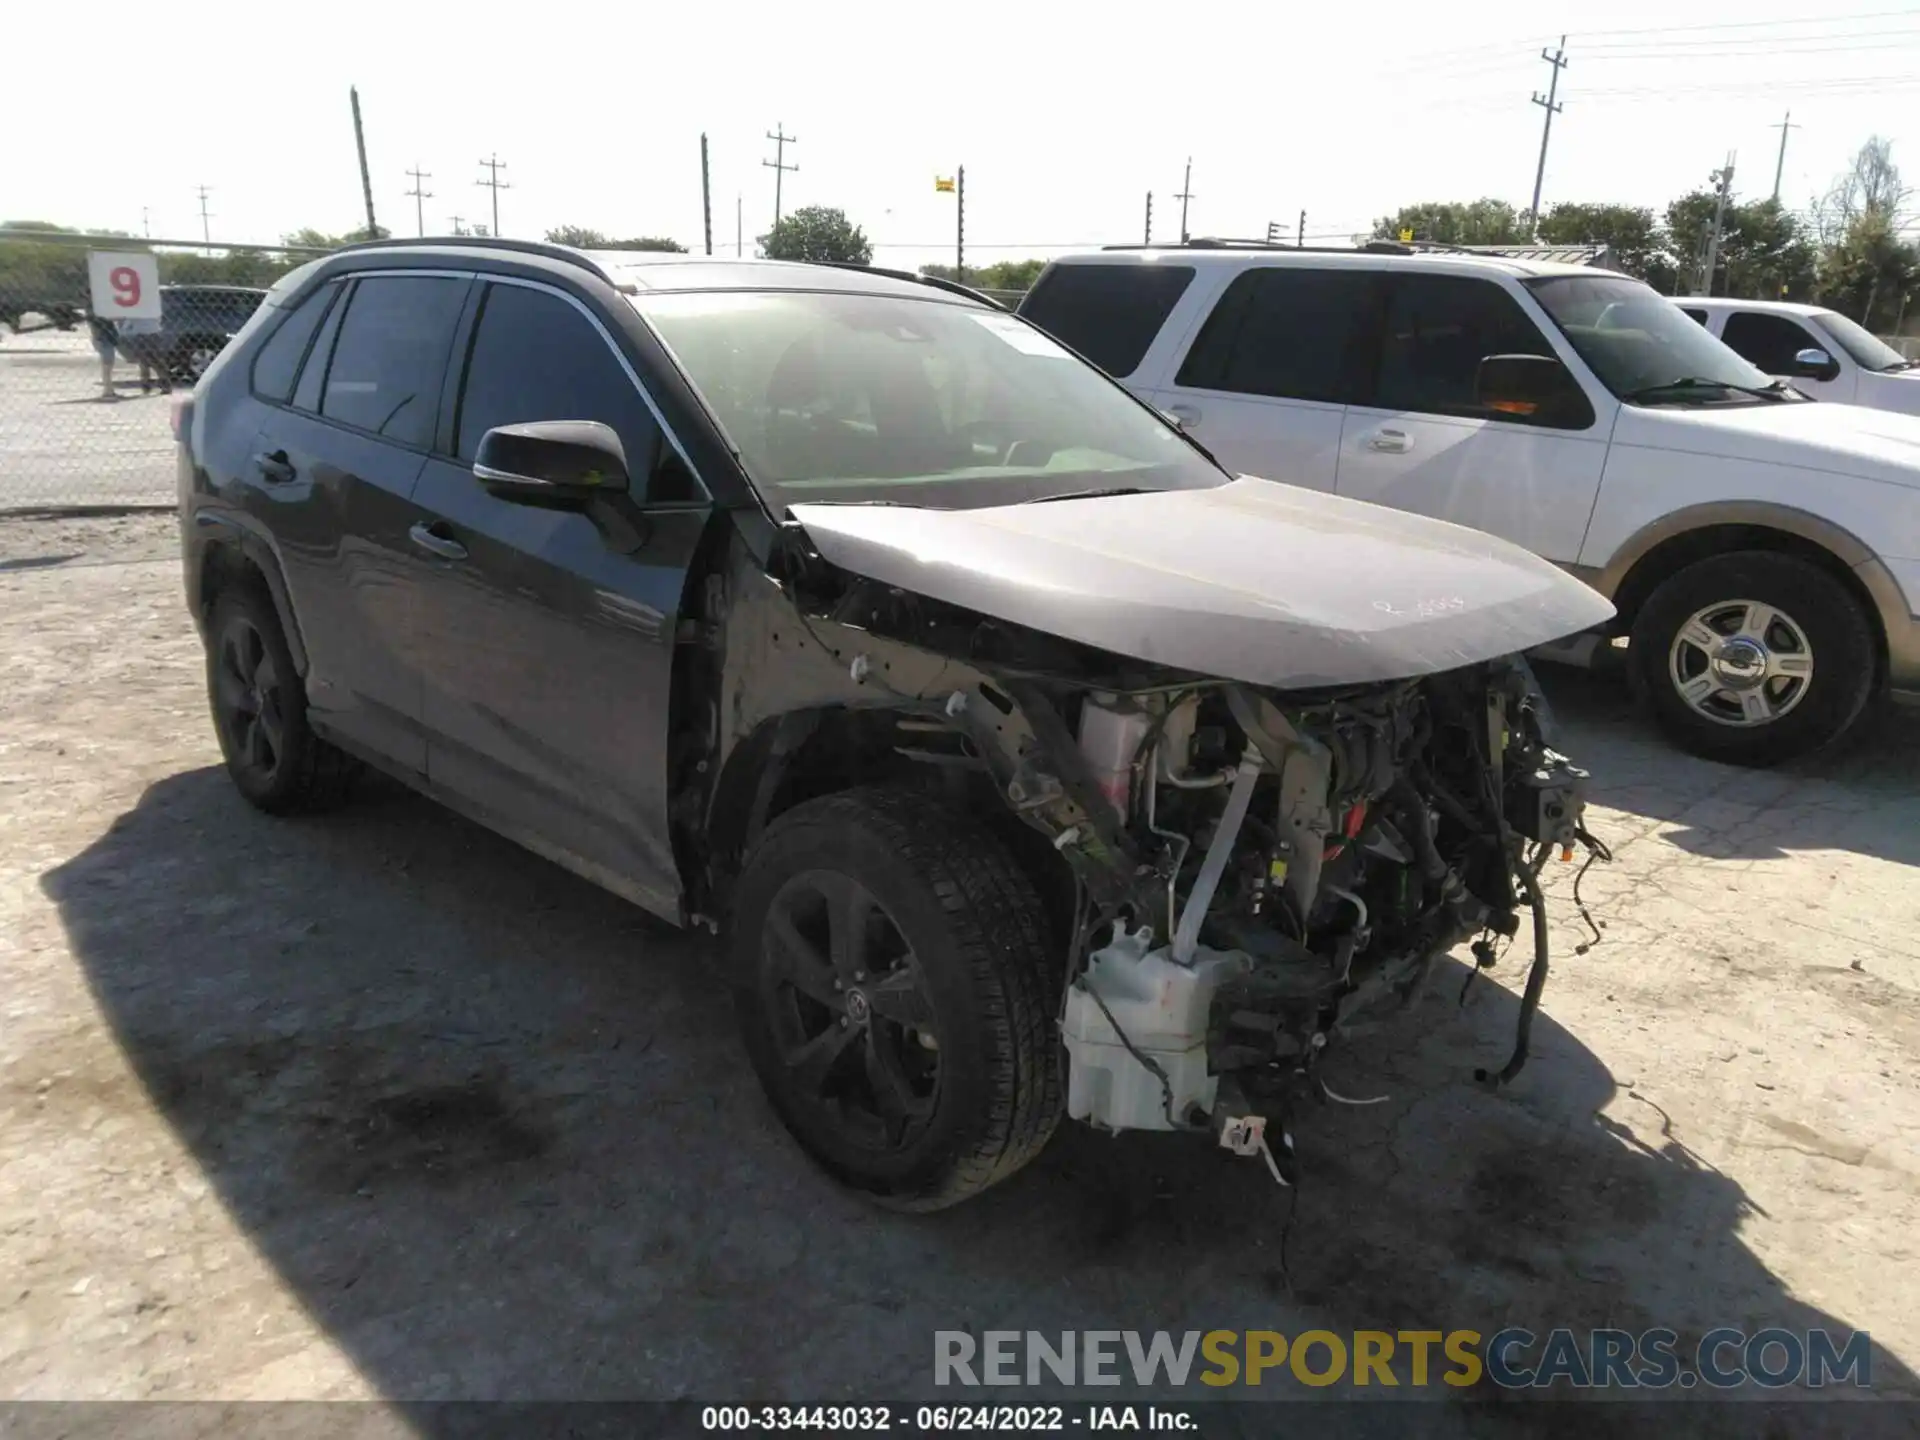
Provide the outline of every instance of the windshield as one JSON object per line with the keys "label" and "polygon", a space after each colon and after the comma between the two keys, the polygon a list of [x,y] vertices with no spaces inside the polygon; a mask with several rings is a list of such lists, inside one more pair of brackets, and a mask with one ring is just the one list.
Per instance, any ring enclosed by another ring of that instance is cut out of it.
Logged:
{"label": "windshield", "polygon": [[1039,331],[1010,314],[932,299],[847,293],[716,291],[644,293],[633,298],[712,410],[762,496],[777,513],[801,501],[886,502],[943,509],[970,509],[1098,490],[1206,488],[1228,478],[1154,413]]}
{"label": "windshield", "polygon": [[1857,364],[1864,368],[1879,371],[1901,370],[1908,367],[1908,362],[1901,354],[1853,320],[1836,312],[1820,311],[1811,317],[1815,325],[1824,332]]}
{"label": "windshield", "polygon": [[[1621,276],[1540,277],[1526,282],[1533,294],[1606,387],[1624,400],[1659,391],[1659,403],[1758,402],[1738,389],[1766,389],[1773,381],[1645,284]],[[1660,390],[1693,380],[1702,384],[1679,392]],[[1714,387],[1734,387],[1735,394]]]}

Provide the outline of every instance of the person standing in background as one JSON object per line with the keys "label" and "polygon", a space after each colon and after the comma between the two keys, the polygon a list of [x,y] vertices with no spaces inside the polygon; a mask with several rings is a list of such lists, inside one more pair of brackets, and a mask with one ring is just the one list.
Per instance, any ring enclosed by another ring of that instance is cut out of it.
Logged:
{"label": "person standing in background", "polygon": [[102,400],[112,401],[118,398],[113,386],[113,375],[117,342],[117,329],[113,320],[91,313],[87,319],[93,346],[101,365]]}
{"label": "person standing in background", "polygon": [[165,357],[158,338],[162,329],[162,320],[129,318],[117,322],[118,335],[124,341],[133,340],[125,348],[129,357],[139,364],[141,392],[149,393],[157,382],[162,393],[170,393],[171,379]]}

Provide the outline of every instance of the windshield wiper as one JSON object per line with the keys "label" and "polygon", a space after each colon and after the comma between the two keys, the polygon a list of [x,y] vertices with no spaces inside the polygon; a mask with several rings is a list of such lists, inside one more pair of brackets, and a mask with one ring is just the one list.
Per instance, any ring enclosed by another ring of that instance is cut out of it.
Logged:
{"label": "windshield wiper", "polygon": [[1020,503],[1025,504],[1047,503],[1057,501],[1095,499],[1157,492],[1146,487],[1132,486],[1118,486],[1103,488],[1093,488],[1040,496]]}
{"label": "windshield wiper", "polygon": [[1740,394],[1770,401],[1784,401],[1790,392],[1786,382],[1777,380],[1765,387],[1752,387],[1704,377],[1684,377],[1671,381],[1647,386],[1625,393],[1622,398],[1631,403],[1644,403],[1666,398],[1676,398],[1685,394],[1702,390],[1715,390]]}

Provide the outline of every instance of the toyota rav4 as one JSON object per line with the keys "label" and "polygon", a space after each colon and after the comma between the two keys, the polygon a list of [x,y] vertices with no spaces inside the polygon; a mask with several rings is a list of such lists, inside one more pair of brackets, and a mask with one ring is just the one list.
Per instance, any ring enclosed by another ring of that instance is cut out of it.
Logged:
{"label": "toyota rav4", "polygon": [[1103,1127],[1194,1131],[1288,1173],[1287,1107],[1319,1086],[1320,1057],[1362,1012],[1405,999],[1453,946],[1532,925],[1536,947],[1514,1049],[1490,1078],[1518,1071],[1548,965],[1538,870],[1548,850],[1585,842],[1581,773],[1548,747],[1538,695],[1515,652],[1604,622],[1607,602],[1522,548],[1448,524],[1228,474],[1154,411],[1027,323],[961,288],[873,270],[577,251],[491,240],[355,246],[286,276],[177,414],[186,597],[203,637],[213,723],[234,784],[258,808],[278,813],[336,798],[359,764],[373,765],[677,924],[716,931],[750,1060],[791,1133],[833,1176],[903,1208],[948,1205],[1010,1174],[1038,1151],[1063,1114]]}

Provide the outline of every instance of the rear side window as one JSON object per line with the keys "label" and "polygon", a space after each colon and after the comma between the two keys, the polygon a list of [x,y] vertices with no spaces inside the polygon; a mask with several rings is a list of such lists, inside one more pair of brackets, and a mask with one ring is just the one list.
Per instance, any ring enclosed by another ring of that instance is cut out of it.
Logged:
{"label": "rear side window", "polygon": [[1703,326],[1707,325],[1709,318],[1707,311],[1695,308],[1682,307],[1682,312],[1697,323]]}
{"label": "rear side window", "polygon": [[1723,342],[1762,371],[1772,375],[1786,374],[1792,367],[1795,354],[1804,348],[1826,348],[1797,322],[1787,317],[1757,312],[1736,312],[1728,316],[1722,335]]}
{"label": "rear side window", "polygon": [[1499,419],[1504,422],[1548,424],[1558,428],[1582,428],[1593,421],[1590,404],[1560,405],[1541,417],[1489,412],[1475,402],[1479,363],[1488,356],[1514,354],[1554,357],[1553,347],[1512,296],[1494,282],[1456,276],[1403,275],[1396,277],[1386,311],[1375,395],[1369,404],[1388,410]]}
{"label": "rear side window", "polygon": [[1377,280],[1372,272],[1352,270],[1314,270],[1303,267],[1267,267],[1246,270],[1230,284],[1199,333],[1175,380],[1179,386],[1279,398],[1339,403],[1349,394],[1356,360],[1369,333],[1376,306]]}
{"label": "rear side window", "polygon": [[424,447],[430,444],[451,341],[470,283],[463,279],[429,276],[386,275],[361,278],[349,299],[327,369],[320,409],[323,416],[405,445]]}
{"label": "rear side window", "polygon": [[291,400],[297,374],[310,342],[341,287],[336,284],[320,286],[285,317],[257,352],[252,373],[253,391],[262,398],[280,403]]}
{"label": "rear side window", "polygon": [[[657,427],[635,385],[607,341],[586,317],[557,295],[516,285],[496,284],[490,288],[476,329],[460,402],[457,436],[457,456],[470,463],[485,432],[498,426],[536,421],[585,420],[606,424],[619,435],[631,470],[643,467],[656,448]],[[647,476],[633,476],[632,492],[642,494]]]}
{"label": "rear side window", "polygon": [[1019,306],[1019,314],[1117,378],[1132,374],[1195,274],[1191,267],[1138,264],[1072,264],[1052,267]]}

